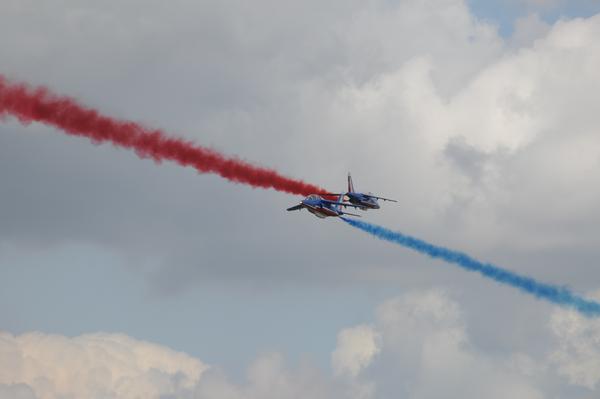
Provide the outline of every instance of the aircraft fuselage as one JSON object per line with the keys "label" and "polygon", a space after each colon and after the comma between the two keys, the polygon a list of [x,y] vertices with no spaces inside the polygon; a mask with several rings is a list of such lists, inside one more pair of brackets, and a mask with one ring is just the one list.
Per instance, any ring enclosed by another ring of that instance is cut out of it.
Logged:
{"label": "aircraft fuselage", "polygon": [[306,208],[310,212],[316,216],[320,218],[333,217],[338,217],[341,213],[335,209],[330,205],[322,202],[321,197],[313,196],[303,199],[302,203]]}
{"label": "aircraft fuselage", "polygon": [[379,209],[380,206],[376,198],[360,193],[350,192],[346,194],[349,202],[360,207],[364,210],[369,209]]}

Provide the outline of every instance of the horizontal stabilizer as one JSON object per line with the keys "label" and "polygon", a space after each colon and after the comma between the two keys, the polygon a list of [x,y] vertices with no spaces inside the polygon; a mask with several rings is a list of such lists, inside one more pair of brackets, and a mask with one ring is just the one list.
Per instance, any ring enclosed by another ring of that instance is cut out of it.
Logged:
{"label": "horizontal stabilizer", "polygon": [[299,204],[299,205],[294,206],[287,209],[287,211],[291,211],[300,210],[305,207],[304,206],[303,204]]}
{"label": "horizontal stabilizer", "polygon": [[397,200],[380,197],[374,196],[372,197],[380,200],[394,202],[398,202]]}

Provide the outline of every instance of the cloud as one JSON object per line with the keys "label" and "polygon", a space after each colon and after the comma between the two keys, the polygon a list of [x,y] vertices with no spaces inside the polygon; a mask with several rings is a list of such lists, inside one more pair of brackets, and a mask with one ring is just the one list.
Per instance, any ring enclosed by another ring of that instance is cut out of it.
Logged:
{"label": "cloud", "polygon": [[334,371],[337,375],[348,375],[354,377],[364,368],[368,366],[380,350],[380,337],[371,326],[364,325],[358,326],[342,330],[338,335],[336,348],[332,355],[332,364]]}
{"label": "cloud", "polygon": [[[576,247],[594,248],[598,240],[593,228],[600,218],[596,208],[600,191],[590,185],[600,148],[597,134],[598,17],[564,21],[546,27],[535,15],[520,21],[518,44],[500,38],[493,26],[475,17],[465,1],[333,2],[326,6],[313,0],[294,7],[279,7],[263,1],[256,4],[180,1],[166,11],[162,2],[130,0],[119,7],[67,0],[64,7],[40,8],[34,1],[2,7],[0,70],[12,77],[50,85],[58,91],[74,95],[112,115],[140,120],[183,136],[337,190],[342,187],[346,171],[353,170],[358,186],[400,199],[400,206],[385,208],[385,222],[465,250],[498,251],[510,258],[516,248],[526,251],[570,250]],[[321,265],[338,255],[349,239],[380,266],[396,263],[396,255],[384,255],[364,239],[319,226],[307,215],[290,215],[279,212],[297,199],[237,187],[169,165],[157,167],[123,151],[90,145],[38,126],[23,127],[2,123],[0,176],[6,188],[1,211],[0,241],[35,247],[81,241],[124,253],[144,272],[162,264],[152,281],[164,292],[177,292],[184,286],[211,279],[263,282],[265,278],[323,281],[324,273],[356,280],[363,277],[363,263],[352,250],[339,258],[345,269],[306,267],[308,256],[293,243],[298,231],[312,230],[303,237],[312,251],[309,262]],[[254,238],[245,233],[246,226],[260,226],[262,234]],[[326,247],[318,244],[331,236],[340,238]],[[17,36],[30,46],[17,46],[10,38]],[[384,212],[368,214],[376,223]],[[556,262],[555,256],[546,256],[541,262]]]}
{"label": "cloud", "polygon": [[[595,184],[599,162],[600,17],[565,19],[550,25],[533,15],[518,21],[514,38],[502,39],[493,25],[476,18],[462,0],[344,1],[306,1],[291,6],[267,1],[245,2],[132,0],[115,3],[63,0],[60,7],[26,0],[0,4],[0,70],[11,77],[48,85],[115,116],[134,119],[334,189],[343,188],[346,171],[352,170],[357,187],[400,199],[400,204],[367,214],[370,220],[470,252],[509,268],[582,290],[596,288],[600,188]],[[3,336],[2,358],[12,367],[1,367],[0,395],[26,397],[76,389],[78,394],[127,390],[170,396],[247,398],[308,393],[315,397],[363,396],[396,397],[540,397],[571,397],[597,389],[595,323],[556,312],[547,331],[546,306],[456,272],[449,271],[343,228],[338,224],[283,212],[296,198],[238,187],[167,164],[158,167],[124,151],[90,145],[37,125],[24,128],[4,120],[0,126],[0,180],[2,184],[0,242],[16,254],[6,264],[23,254],[43,253],[41,248],[83,243],[119,256],[136,274],[146,277],[162,292],[178,293],[188,286],[223,281],[224,293],[241,285],[275,287],[321,283],[330,292],[331,286],[358,283],[364,291],[442,286],[457,297],[437,291],[413,292],[387,301],[378,308],[374,321],[341,330],[332,357],[334,378],[313,366],[290,367],[281,354],[260,355],[242,383],[213,367],[203,371],[201,360],[190,360],[198,366],[164,368],[161,360],[174,356],[166,347],[146,369],[135,360],[143,355],[127,350],[122,364],[119,350],[147,345],[126,337],[103,336],[102,352],[87,361],[82,353],[95,339],[39,335]],[[59,375],[22,360],[24,342],[41,342],[34,354],[52,357],[42,346],[76,358]],[[24,326],[36,318],[10,297],[5,299]],[[77,322],[57,306],[55,330],[66,320],[78,332]],[[16,378],[22,362],[39,379]],[[223,331],[223,339],[213,345],[225,348],[237,331]],[[80,279],[72,284],[85,293],[89,283]],[[56,299],[31,296],[31,303]],[[61,382],[63,377],[76,379],[73,385]],[[72,371],[81,368],[85,379]]]}
{"label": "cloud", "polygon": [[423,290],[409,292],[381,303],[376,309],[373,325],[361,324],[340,330],[332,354],[332,369],[325,370],[306,358],[291,364],[282,353],[270,352],[259,354],[242,377],[232,378],[226,371],[180,352],[118,334],[89,334],[72,338],[38,333],[29,333],[18,336],[0,333],[0,398],[55,399],[66,397],[171,398],[194,399],[212,398],[227,399],[347,398],[364,399],[401,396],[411,399],[447,397],[464,399],[497,398],[535,399],[554,396],[584,397],[596,392],[600,374],[597,349],[600,333],[599,322],[562,309],[556,309],[548,320],[544,333],[552,337],[554,342],[541,353],[532,350],[533,344],[525,351],[499,351],[488,345],[481,346],[471,333],[471,323],[475,322],[453,298],[442,290]]}
{"label": "cloud", "polygon": [[261,354],[248,369],[245,383],[233,382],[217,368],[208,366],[200,360],[160,345],[134,339],[125,335],[100,333],[83,335],[72,338],[63,336],[38,333],[29,333],[17,336],[2,331],[0,335],[0,399],[56,399],[68,397],[85,398],[195,398],[246,399],[311,397],[316,398],[330,398],[337,397],[362,398],[367,396],[348,390],[347,386],[333,380],[309,363],[302,364],[293,369],[286,366],[283,356],[277,353]]}
{"label": "cloud", "polygon": [[[448,220],[458,223],[459,241],[477,248],[502,245],[528,250],[542,251],[560,247],[567,250],[595,245],[598,236],[591,233],[591,224],[596,224],[599,215],[594,205],[600,196],[600,191],[588,186],[600,158],[600,142],[594,132],[599,122],[594,107],[597,101],[600,58],[596,38],[600,26],[600,18],[596,17],[559,22],[529,46],[509,50],[481,67],[448,96],[441,88],[436,75],[444,74],[444,58],[434,53],[412,58],[397,68],[340,95],[341,108],[336,119],[341,120],[343,114],[355,131],[378,132],[362,147],[379,156],[373,161],[381,171],[394,171],[388,179],[404,182],[409,189],[397,194],[406,209],[420,209],[422,213],[407,214],[402,224],[433,224],[428,234],[437,234],[441,215],[448,214]],[[353,134],[349,133],[350,147],[361,147],[358,140],[352,142]],[[558,195],[563,199],[547,204],[546,199]],[[548,226],[543,231],[535,227],[541,225]]]}
{"label": "cloud", "polygon": [[514,31],[510,41],[518,48],[523,47],[529,47],[538,39],[546,35],[550,29],[550,25],[542,20],[538,14],[533,13],[526,16],[518,18],[515,22]]}
{"label": "cloud", "polygon": [[382,352],[370,369],[369,377],[375,380],[379,391],[386,395],[390,395],[395,391],[404,393],[407,398],[433,398],[442,396],[452,398],[475,398],[479,397],[502,398],[508,397],[528,399],[543,397],[538,387],[533,384],[515,368],[508,366],[506,362],[478,349],[471,343],[463,315],[458,304],[441,291],[432,291],[413,292],[384,302],[377,310],[377,332],[382,335]]}
{"label": "cloud", "polygon": [[0,399],[37,399],[37,397],[33,391],[28,385],[24,384],[12,384],[8,385],[0,384]]}
{"label": "cloud", "polygon": [[233,382],[222,372],[213,370],[206,373],[190,395],[195,399],[214,398],[237,399],[278,399],[311,397],[320,399],[344,397],[359,399],[373,398],[373,393],[369,386],[351,381],[339,381],[332,378],[326,372],[307,363],[301,364],[296,368],[290,368],[286,363],[282,355],[277,353],[267,353],[259,356],[248,368],[244,382]]}
{"label": "cloud", "polygon": [[48,335],[40,333],[29,333],[17,336],[6,333],[0,333],[0,383],[3,387],[1,391],[26,397],[33,391],[38,399],[50,399],[64,397],[103,397],[136,398],[142,397],[155,398],[175,394],[192,388],[207,369],[205,364],[187,355],[152,343],[136,340],[124,335],[98,333],[70,338],[58,335]]}
{"label": "cloud", "polygon": [[[416,56],[427,54],[444,60],[446,72],[434,71],[438,85],[451,88],[498,52],[502,44],[489,26],[476,22],[463,1],[436,2],[435,7],[415,1],[392,4],[373,2],[333,2],[327,6],[314,0],[295,7],[275,7],[267,1],[248,8],[242,1],[228,4],[181,2],[166,11],[161,3],[132,0],[118,8],[89,2],[66,1],[64,8],[41,8],[34,2],[24,2],[17,6],[4,5],[2,30],[4,41],[1,69],[10,76],[51,85],[55,90],[73,94],[113,115],[140,119],[187,137],[278,168],[290,174],[337,187],[342,185],[347,166],[339,150],[345,129],[346,117],[330,121],[331,105],[349,84],[366,83],[398,68]],[[170,257],[177,253],[193,259],[198,240],[186,239],[190,232],[182,231],[189,214],[201,213],[200,201],[192,201],[209,193],[219,209],[236,209],[234,198],[244,195],[250,209],[259,204],[281,208],[286,203],[250,193],[172,168],[174,175],[112,149],[93,148],[86,142],[68,140],[49,130],[2,125],[6,131],[3,158],[21,172],[5,172],[11,195],[0,234],[3,240],[66,242],[76,237],[131,252],[164,248],[158,255]],[[202,222],[218,234],[223,223],[205,214]],[[33,46],[18,46],[7,38],[16,36]],[[65,161],[60,166],[47,161],[50,153]],[[46,200],[42,207],[36,191],[43,186]],[[147,222],[144,217],[157,207],[163,210]],[[176,196],[180,212],[168,206]],[[331,175],[321,173],[325,164],[331,167]],[[72,198],[63,194],[73,191],[72,183],[78,188]],[[147,227],[155,232],[141,236],[134,231],[148,231]],[[448,47],[461,57],[448,56]],[[74,77],[73,70],[90,72]],[[419,37],[419,42],[407,41],[406,37]],[[32,202],[17,204],[25,196]],[[98,68],[98,59],[105,60],[103,68]],[[32,21],[30,15],[37,15],[40,20]],[[305,162],[310,150],[312,162]],[[226,223],[237,224],[232,216]],[[182,195],[169,195],[174,189]],[[35,159],[43,164],[35,168]]]}
{"label": "cloud", "polygon": [[[600,321],[596,318],[591,319],[583,317],[571,311],[561,309],[554,312],[550,321],[550,328],[556,339],[557,347],[551,354],[549,359],[556,368],[559,374],[566,377],[571,384],[582,386],[594,390],[600,381]],[[595,298],[600,297],[596,293]]]}

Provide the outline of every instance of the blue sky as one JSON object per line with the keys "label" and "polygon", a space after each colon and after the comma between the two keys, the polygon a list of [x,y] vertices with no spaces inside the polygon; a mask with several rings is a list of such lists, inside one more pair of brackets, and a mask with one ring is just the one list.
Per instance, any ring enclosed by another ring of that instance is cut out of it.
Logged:
{"label": "blue sky", "polygon": [[512,0],[492,0],[488,1],[480,0],[469,0],[468,3],[470,8],[474,14],[483,19],[491,22],[497,25],[501,34],[506,37],[511,35],[513,31],[515,21],[519,18],[524,17],[532,13],[538,14],[542,20],[551,24],[560,19],[566,19],[584,17],[588,17],[597,13],[600,9],[600,4],[592,0],[560,1],[534,1]]}
{"label": "blue sky", "polygon": [[[1,301],[4,327],[17,334],[29,331],[37,331],[74,336],[92,331],[115,331],[124,332],[141,339],[168,344],[175,349],[185,351],[212,363],[217,363],[236,373],[241,373],[258,354],[265,351],[283,351],[294,359],[304,356],[312,357],[324,368],[329,364],[329,349],[335,345],[335,336],[340,326],[352,325],[369,318],[375,305],[394,292],[393,287],[381,287],[377,291],[357,285],[324,288],[315,282],[299,287],[288,283],[284,286],[252,287],[226,282],[199,285],[183,293],[165,297],[152,291],[147,280],[128,270],[119,256],[98,248],[82,245],[70,245],[54,250],[43,250],[38,254],[27,256],[15,250],[4,249],[2,258],[3,272]],[[17,308],[13,306],[17,301],[22,304]]]}

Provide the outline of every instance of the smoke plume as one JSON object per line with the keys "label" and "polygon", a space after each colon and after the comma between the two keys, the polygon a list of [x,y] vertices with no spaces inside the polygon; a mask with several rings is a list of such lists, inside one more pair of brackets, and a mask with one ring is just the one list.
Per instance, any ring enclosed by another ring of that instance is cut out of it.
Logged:
{"label": "smoke plume", "polygon": [[503,284],[509,285],[534,296],[560,305],[573,308],[587,316],[600,316],[600,303],[588,300],[576,295],[566,288],[540,282],[530,277],[520,275],[489,263],[483,263],[463,253],[434,245],[419,239],[372,224],[354,219],[342,218],[345,222],[378,238],[398,244],[434,258],[443,260],[470,271],[477,272],[486,277]]}
{"label": "smoke plume", "polygon": [[201,173],[214,173],[232,182],[294,194],[304,195],[326,192],[322,188],[302,181],[286,177],[272,169],[256,166],[250,163],[192,143],[178,138],[170,137],[161,130],[151,129],[134,122],[120,120],[103,115],[98,111],[80,104],[72,98],[57,95],[44,87],[33,88],[24,84],[12,83],[0,74],[0,118],[10,114],[15,117],[23,124],[37,122],[57,128],[70,135],[86,137],[95,143],[111,142],[114,146],[134,150],[141,158],[152,158],[156,163],[166,160],[173,161],[183,166],[191,166]]}

